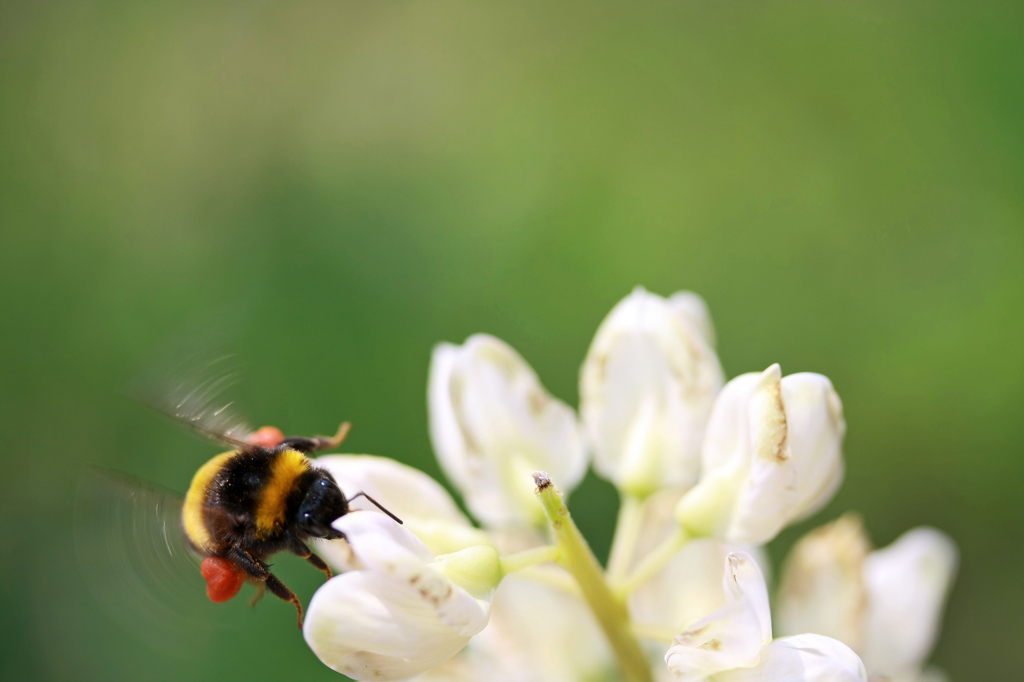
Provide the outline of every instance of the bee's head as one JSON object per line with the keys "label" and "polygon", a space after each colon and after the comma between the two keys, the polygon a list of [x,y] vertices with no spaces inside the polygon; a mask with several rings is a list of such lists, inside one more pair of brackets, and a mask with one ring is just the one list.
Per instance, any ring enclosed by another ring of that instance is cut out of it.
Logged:
{"label": "bee's head", "polygon": [[348,505],[344,495],[329,473],[320,469],[314,469],[315,475],[298,510],[297,527],[302,531],[312,537],[331,539],[340,539],[343,535],[331,527],[331,523],[348,512]]}

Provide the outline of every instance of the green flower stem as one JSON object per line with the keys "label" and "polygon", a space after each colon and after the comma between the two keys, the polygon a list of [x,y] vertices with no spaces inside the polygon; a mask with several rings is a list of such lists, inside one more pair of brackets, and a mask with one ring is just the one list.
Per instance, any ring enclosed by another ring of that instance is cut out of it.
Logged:
{"label": "green flower stem", "polygon": [[628,611],[624,602],[616,598],[606,582],[601,567],[583,536],[575,525],[563,501],[562,494],[542,471],[533,473],[537,488],[536,493],[540,499],[552,528],[560,551],[558,560],[579,584],[583,597],[594,614],[615,652],[627,682],[653,682],[653,677],[639,642],[633,632]]}
{"label": "green flower stem", "polygon": [[573,578],[559,565],[556,570],[547,570],[543,567],[531,566],[520,571],[517,575],[537,583],[543,584],[571,595],[582,598],[582,596],[579,586]]}
{"label": "green flower stem", "polygon": [[500,562],[502,573],[506,575],[513,572],[518,571],[546,562],[554,561],[558,559],[560,552],[560,548],[556,545],[547,545],[536,547],[501,558]]}
{"label": "green flower stem", "polygon": [[636,542],[640,532],[642,501],[639,497],[623,491],[621,495],[621,500],[616,527],[608,563],[608,579],[614,583],[622,581],[626,576],[636,546]]}
{"label": "green flower stem", "polygon": [[616,592],[623,600],[636,589],[648,581],[657,573],[680,551],[690,538],[688,534],[680,527],[676,527],[672,534],[667,537],[649,554],[632,574],[625,581],[615,586]]}

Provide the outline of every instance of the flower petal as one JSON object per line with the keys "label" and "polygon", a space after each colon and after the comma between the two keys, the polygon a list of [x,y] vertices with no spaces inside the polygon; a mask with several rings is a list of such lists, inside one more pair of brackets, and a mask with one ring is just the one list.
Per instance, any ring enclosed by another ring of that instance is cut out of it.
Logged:
{"label": "flower petal", "polygon": [[907,532],[889,546],[870,554],[865,563],[864,576],[868,592],[863,659],[874,675],[896,676],[918,672],[934,645],[940,626],[943,607],[957,569],[958,553],[955,543],[945,534],[933,528],[918,528]]}
{"label": "flower petal", "polygon": [[581,370],[580,389],[581,413],[595,451],[595,467],[602,476],[641,498],[660,488],[682,485],[689,486],[695,482],[699,463],[699,450],[707,417],[725,378],[713,348],[713,329],[703,301],[694,294],[684,291],[667,300],[638,288],[614,307],[599,327]]}
{"label": "flower petal", "polygon": [[[691,624],[725,605],[725,596],[721,588],[724,562],[730,553],[745,552],[753,557],[764,574],[768,556],[759,548],[730,544],[710,538],[697,538],[688,542],[662,570],[631,593],[629,600],[630,613],[636,621],[654,625],[667,631],[680,632]],[[633,569],[677,527],[673,509],[681,494],[678,489],[661,491],[643,502],[641,529],[635,548],[636,559]]]}
{"label": "flower petal", "polygon": [[834,495],[843,480],[844,468],[841,447],[846,428],[841,401],[827,377],[813,373],[798,373],[782,378],[781,389],[788,427],[788,438],[797,473],[799,503],[794,511],[793,522],[809,517],[824,506]]}
{"label": "flower petal", "polygon": [[416,682],[554,682],[612,679],[616,666],[611,651],[591,612],[578,596],[519,575],[511,575],[504,580],[498,590],[488,625],[464,650],[439,667],[416,678]]}
{"label": "flower petal", "polygon": [[843,470],[840,444],[845,430],[840,402],[827,378],[813,374],[798,374],[783,378],[779,366],[775,364],[759,375],[749,374],[735,378],[726,385],[715,404],[702,450],[701,481],[682,498],[676,512],[680,521],[692,534],[718,537],[730,542],[762,544],[771,540],[783,527],[816,511],[830,499],[841,481]]}
{"label": "flower petal", "polygon": [[712,677],[713,682],[867,682],[867,676],[863,663],[851,649],[837,640],[815,634],[805,634],[776,640],[764,648],[761,662],[755,668],[733,670]]}
{"label": "flower petal", "polygon": [[[418,470],[388,458],[369,455],[330,455],[317,458],[316,464],[330,472],[346,496],[350,498],[359,492],[365,492],[402,520],[406,528],[422,540],[434,555],[444,554],[488,542],[486,534],[474,528],[445,489],[432,478]],[[351,552],[343,540],[321,543],[320,550],[330,564],[348,569]],[[358,498],[350,504],[353,510],[378,511],[377,507],[364,498]]]}
{"label": "flower petal", "polygon": [[708,347],[712,348],[716,347],[716,336],[712,320],[706,302],[698,294],[688,291],[680,291],[671,295],[668,300],[669,305],[695,332],[699,333]]}
{"label": "flower petal", "polygon": [[438,617],[431,603],[393,581],[370,571],[353,571],[333,578],[318,589],[310,602],[305,621],[304,636],[309,646],[325,665],[356,680],[402,680],[435,667],[454,655],[467,644],[471,636],[444,624]]}
{"label": "flower petal", "polygon": [[422,541],[405,528],[384,515],[371,512],[354,511],[338,519],[332,524],[335,529],[344,533],[359,561],[361,568],[377,568],[400,562],[404,564],[430,563],[434,560],[434,556]]}
{"label": "flower petal", "polygon": [[790,441],[787,415],[783,401],[781,370],[777,364],[768,368],[761,376],[750,396],[747,407],[752,451],[748,477],[741,489],[727,536],[731,540],[758,544],[766,542],[775,536],[791,518],[798,501],[799,483]]}
{"label": "flower petal", "polygon": [[489,601],[477,599],[442,575],[432,563],[433,557],[425,545],[407,530],[380,514],[356,511],[341,518],[333,524],[348,537],[362,570],[355,570],[331,579],[314,594],[305,617],[304,637],[313,651],[326,665],[357,680],[397,680],[407,678],[435,667],[462,649],[472,636],[485,627],[489,611]]}
{"label": "flower petal", "polygon": [[689,542],[663,570],[633,593],[630,598],[630,610],[636,620],[661,625],[679,632],[706,615],[724,606],[725,598],[721,591],[721,567],[726,557],[731,553],[745,552],[752,557],[759,568],[767,564],[767,558],[761,549],[728,544],[714,539],[697,539]]}
{"label": "flower petal", "polygon": [[441,466],[464,496],[468,507],[481,521],[494,526],[530,525],[542,518],[543,513],[533,494],[532,470],[546,470],[567,491],[582,479],[587,463],[581,430],[572,409],[549,394],[526,362],[507,344],[489,335],[474,335],[462,346],[441,344],[435,348],[431,364],[428,394],[431,437]]}
{"label": "flower petal", "polygon": [[520,671],[509,678],[556,682],[564,680],[597,679],[616,667],[610,649],[593,615],[580,597],[520,576],[510,576],[501,585],[495,598],[495,614],[491,626],[484,630],[473,644],[475,649],[488,651],[493,661],[510,671]]}
{"label": "flower petal", "polygon": [[723,585],[726,604],[720,609],[695,623],[677,637],[665,657],[669,669],[678,680],[693,682],[705,679],[716,673],[737,668],[748,668],[758,664],[762,647],[771,641],[771,621],[767,591],[762,574],[756,563],[748,554],[731,554],[726,558]]}
{"label": "flower petal", "polygon": [[782,574],[777,601],[777,629],[784,634],[815,633],[835,638],[858,650],[862,647],[864,636],[864,616],[867,605],[867,595],[863,575],[864,563],[871,548],[859,517],[848,513],[835,521],[812,531],[798,541],[791,551]]}

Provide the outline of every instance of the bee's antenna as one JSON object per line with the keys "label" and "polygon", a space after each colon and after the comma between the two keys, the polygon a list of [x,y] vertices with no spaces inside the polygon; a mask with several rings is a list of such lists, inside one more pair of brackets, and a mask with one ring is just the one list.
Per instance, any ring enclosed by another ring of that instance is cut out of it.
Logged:
{"label": "bee's antenna", "polygon": [[361,491],[348,499],[348,503],[359,497],[364,497],[373,504],[381,511],[387,515],[399,524],[403,524],[402,520],[384,507],[378,502],[365,492]]}

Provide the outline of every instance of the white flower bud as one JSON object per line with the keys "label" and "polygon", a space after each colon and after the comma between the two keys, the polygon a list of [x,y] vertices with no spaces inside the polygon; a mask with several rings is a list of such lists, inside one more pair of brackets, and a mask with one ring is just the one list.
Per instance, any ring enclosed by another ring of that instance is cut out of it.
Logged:
{"label": "white flower bud", "polygon": [[855,653],[842,643],[827,637],[816,635],[804,635],[772,641],[771,620],[765,583],[757,564],[747,555],[736,553],[727,556],[724,583],[725,605],[692,625],[675,639],[665,658],[669,670],[676,680],[687,682],[777,682],[866,682],[867,676],[862,663]]}
{"label": "white flower bud", "polygon": [[[346,534],[360,568],[332,578],[317,590],[310,602],[305,619],[304,636],[311,649],[327,666],[356,680],[402,680],[436,667],[462,649],[487,623],[493,586],[486,596],[478,598],[446,576],[426,546],[410,532],[384,515],[358,511],[343,516],[333,524],[336,529]],[[484,572],[494,571],[483,562]],[[476,575],[476,583],[486,582]]]}
{"label": "white flower bud", "polygon": [[594,450],[595,469],[622,490],[641,498],[661,488],[692,485],[697,479],[700,446],[710,409],[725,379],[714,348],[714,331],[704,302],[695,294],[680,291],[668,300],[638,288],[614,307],[599,327],[580,372],[580,412]]}
{"label": "white flower bud", "polygon": [[[473,527],[469,520],[459,509],[447,491],[428,475],[414,468],[385,457],[366,455],[328,455],[316,458],[316,464],[330,472],[347,498],[351,498],[361,492],[366,493],[403,521],[404,526],[424,542],[433,554],[438,555],[457,551],[474,545],[489,544],[490,540],[485,533]],[[341,540],[322,543],[318,550],[329,563],[340,568],[348,568],[351,554],[348,544]],[[351,501],[351,509],[379,512],[378,508],[363,496]]]}
{"label": "white flower bud", "polygon": [[428,396],[431,436],[441,467],[462,493],[471,512],[486,524],[494,526],[531,525],[543,519],[543,512],[533,493],[532,470],[546,470],[566,491],[578,484],[586,470],[587,460],[581,431],[573,409],[549,395],[527,363],[507,344],[489,335],[473,335],[461,346],[442,344],[435,347],[431,363]]}
{"label": "white flower bud", "polygon": [[869,543],[857,518],[848,515],[805,536],[793,548],[782,577],[778,602],[781,631],[790,633],[807,631],[837,637],[856,650],[873,676],[905,682],[915,682],[941,675],[937,670],[921,670],[937,638],[944,602],[956,570],[957,550],[952,540],[936,529],[920,528],[909,531],[889,547],[869,553]]}
{"label": "white flower bud", "polygon": [[760,374],[752,373],[738,376],[725,386],[714,405],[702,449],[700,482],[681,499],[676,511],[679,521],[694,535],[717,537],[730,542],[761,544],[770,541],[785,525],[810,515],[828,502],[840,484],[843,474],[841,444],[845,429],[840,400],[826,377],[808,372],[782,377],[779,365],[773,365]]}
{"label": "white flower bud", "polygon": [[760,660],[762,648],[772,641],[771,622],[767,590],[759,568],[752,558],[744,554],[731,554],[726,557],[723,585],[726,605],[691,625],[675,639],[665,658],[668,667],[678,681],[691,682],[702,680],[716,673],[737,668],[755,667]]}
{"label": "white flower bud", "polygon": [[457,552],[438,556],[436,562],[438,568],[443,575],[475,597],[490,600],[497,585],[501,582],[503,574],[499,555],[493,547],[484,545],[465,548]]}
{"label": "white flower bud", "polygon": [[894,677],[919,671],[935,644],[940,627],[943,608],[957,569],[958,553],[955,543],[945,534],[933,528],[919,528],[906,532],[891,545],[868,555],[864,567],[864,578],[868,596],[862,657],[872,674]]}
{"label": "white flower bud", "polygon": [[853,514],[848,514],[835,521],[808,533],[791,550],[781,577],[777,602],[778,630],[784,634],[815,633],[838,639],[857,651],[861,650],[863,642],[863,622],[867,599],[863,576],[864,562],[871,548],[859,517]]}

